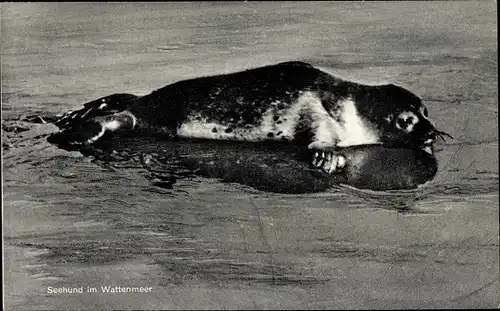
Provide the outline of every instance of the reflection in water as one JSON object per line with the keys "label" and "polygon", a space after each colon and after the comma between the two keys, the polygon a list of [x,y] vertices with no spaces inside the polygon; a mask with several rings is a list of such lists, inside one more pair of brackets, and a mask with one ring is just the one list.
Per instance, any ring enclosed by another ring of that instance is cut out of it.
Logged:
{"label": "reflection in water", "polygon": [[433,178],[437,168],[436,159],[423,151],[403,148],[393,148],[376,145],[355,146],[342,148],[337,151],[345,157],[348,165],[330,175],[310,166],[314,151],[290,143],[266,142],[253,143],[245,142],[202,140],[185,140],[175,141],[150,137],[126,137],[115,135],[92,146],[79,147],[75,149],[86,155],[95,157],[99,161],[123,166],[126,162],[140,162],[155,178],[155,185],[171,189],[177,179],[198,176],[219,179],[226,182],[236,182],[264,191],[280,193],[305,193],[326,191],[339,184],[346,184],[363,189],[386,190],[415,188]]}

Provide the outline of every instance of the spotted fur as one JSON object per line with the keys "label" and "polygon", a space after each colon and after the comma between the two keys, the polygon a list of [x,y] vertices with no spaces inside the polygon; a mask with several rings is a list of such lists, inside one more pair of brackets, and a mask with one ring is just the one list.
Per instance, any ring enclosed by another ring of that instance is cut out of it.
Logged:
{"label": "spotted fur", "polygon": [[303,62],[287,62],[224,75],[205,77],[181,81],[164,87],[142,97],[126,94],[116,94],[86,104],[83,109],[63,115],[56,123],[67,136],[63,139],[72,144],[85,144],[94,143],[109,133],[134,129],[149,130],[153,132],[167,132],[174,137],[248,141],[283,140],[304,145],[314,149],[370,144],[404,145],[424,149],[432,145],[438,132],[428,118],[427,109],[418,97],[407,90],[395,85],[366,85],[343,80]]}

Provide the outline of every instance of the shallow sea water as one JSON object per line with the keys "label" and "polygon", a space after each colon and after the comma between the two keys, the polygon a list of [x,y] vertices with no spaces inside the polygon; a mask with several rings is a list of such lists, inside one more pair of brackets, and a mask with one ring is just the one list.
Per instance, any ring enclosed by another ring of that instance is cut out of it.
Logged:
{"label": "shallow sea water", "polygon": [[[71,4],[1,3],[3,209],[5,306],[7,310],[32,309],[179,309],[442,308],[490,308],[499,306],[498,65],[496,7],[493,2],[357,3],[265,3],[243,2],[239,3],[171,3]],[[431,116],[441,130],[451,133],[456,139],[438,145],[439,170],[435,179],[417,191],[384,194],[342,186],[323,193],[288,195],[263,192],[247,186],[205,178],[182,179],[171,190],[154,186],[142,167],[106,167],[76,152],[67,152],[47,143],[43,135],[57,130],[51,125],[22,123],[16,119],[22,115],[62,113],[97,98],[119,92],[144,94],[170,83],[187,78],[224,73],[289,60],[304,60],[348,79],[370,83],[393,82],[408,88],[424,99]],[[153,287],[152,293],[100,294],[100,285]],[[97,287],[98,293],[48,294],[48,287]],[[10,131],[16,126],[27,129],[20,133]]]}

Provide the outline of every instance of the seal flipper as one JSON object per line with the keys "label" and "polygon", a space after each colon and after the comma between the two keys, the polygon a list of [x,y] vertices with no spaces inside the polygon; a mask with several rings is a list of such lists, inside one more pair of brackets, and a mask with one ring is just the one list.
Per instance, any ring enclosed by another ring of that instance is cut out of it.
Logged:
{"label": "seal flipper", "polygon": [[56,133],[49,136],[48,141],[61,147],[61,148],[72,149],[79,146],[92,144],[106,136],[111,132],[114,132],[133,129],[136,125],[136,117],[127,111],[121,112],[106,116],[92,118],[87,120],[85,119],[78,122],[74,122],[71,127],[67,127]]}
{"label": "seal flipper", "polygon": [[134,102],[139,97],[131,94],[114,94],[84,104],[83,109],[68,112],[52,122],[62,130],[49,136],[48,141],[61,147],[61,148],[72,149],[78,148],[79,146],[91,144],[102,138],[108,132],[113,132],[119,129],[130,129],[135,127],[136,123],[136,118],[127,110]]}
{"label": "seal flipper", "polygon": [[89,120],[99,116],[106,116],[124,111],[130,107],[135,100],[140,97],[135,95],[123,93],[119,93],[110,95],[84,104],[84,108],[74,111],[70,111],[64,114],[53,122],[58,127],[63,130],[69,128],[71,128],[85,120]]}
{"label": "seal flipper", "polygon": [[105,129],[103,125],[99,122],[83,122],[73,126],[65,130],[55,133],[51,135],[47,139],[49,143],[54,144],[64,149],[69,150],[77,149],[83,145],[90,143],[98,139],[104,135]]}

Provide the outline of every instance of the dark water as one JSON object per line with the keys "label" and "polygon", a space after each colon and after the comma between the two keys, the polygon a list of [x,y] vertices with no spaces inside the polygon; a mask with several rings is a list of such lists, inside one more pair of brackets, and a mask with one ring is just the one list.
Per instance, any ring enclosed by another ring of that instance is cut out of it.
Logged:
{"label": "dark water", "polygon": [[[1,4],[3,199],[6,309],[74,309],[301,308],[428,308],[497,307],[499,303],[498,133],[497,46],[496,7],[493,2],[357,3],[239,3],[63,4]],[[105,165],[75,152],[68,152],[49,145],[41,135],[56,131],[55,126],[14,121],[20,115],[61,113],[96,98],[118,92],[144,93],[184,78],[230,72],[286,60],[304,60],[351,80],[376,83],[392,81],[408,88],[423,98],[436,125],[456,138],[438,146],[439,171],[435,179],[420,190],[382,194],[343,186],[312,194],[288,195],[263,192],[237,183],[223,183],[215,179],[197,177],[181,179],[173,189],[164,189],[151,183],[151,172],[139,165]],[[46,287],[98,287],[102,285],[152,287],[151,293],[120,293],[49,294]],[[15,125],[27,130],[20,133],[10,131]]]}

